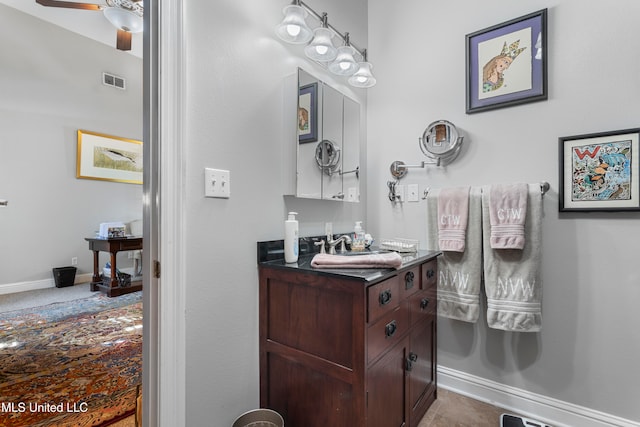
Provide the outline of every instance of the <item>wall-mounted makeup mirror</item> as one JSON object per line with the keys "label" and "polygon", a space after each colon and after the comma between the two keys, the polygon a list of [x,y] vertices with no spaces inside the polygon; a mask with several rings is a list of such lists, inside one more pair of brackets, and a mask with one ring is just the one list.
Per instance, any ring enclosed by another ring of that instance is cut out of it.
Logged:
{"label": "wall-mounted makeup mirror", "polygon": [[[285,114],[293,109],[286,105],[295,102],[296,118],[295,146],[295,158],[292,160],[289,152],[284,153],[285,163],[291,160],[295,161],[295,196],[301,198],[336,200],[358,202],[360,193],[359,178],[360,138],[360,104],[306,71],[298,68],[295,94],[286,94],[285,107]],[[285,194],[292,191],[294,185],[288,185],[285,189]]]}
{"label": "wall-mounted makeup mirror", "polygon": [[426,156],[435,160],[439,160],[439,164],[444,165],[454,160],[459,153],[463,140],[454,124],[445,120],[439,120],[432,123],[426,128],[420,141],[420,147],[422,151]]}

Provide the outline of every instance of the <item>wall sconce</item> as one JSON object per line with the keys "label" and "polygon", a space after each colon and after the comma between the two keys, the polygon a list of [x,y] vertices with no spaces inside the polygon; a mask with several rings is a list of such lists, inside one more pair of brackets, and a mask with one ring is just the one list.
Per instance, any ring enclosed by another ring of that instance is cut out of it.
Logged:
{"label": "wall sconce", "polygon": [[[376,84],[376,80],[371,71],[372,67],[371,63],[367,62],[367,54],[366,49],[361,49],[350,42],[349,32],[342,33],[328,23],[327,13],[320,15],[303,2],[299,0],[294,1],[283,9],[284,19],[276,28],[276,33],[283,41],[294,44],[307,44],[304,50],[307,57],[317,62],[326,64],[329,71],[337,75],[348,77],[348,83],[355,87],[364,88],[372,87]],[[306,17],[310,14],[319,20],[320,26],[313,31],[306,23]],[[333,37],[338,37],[344,44],[336,48],[332,42]]]}

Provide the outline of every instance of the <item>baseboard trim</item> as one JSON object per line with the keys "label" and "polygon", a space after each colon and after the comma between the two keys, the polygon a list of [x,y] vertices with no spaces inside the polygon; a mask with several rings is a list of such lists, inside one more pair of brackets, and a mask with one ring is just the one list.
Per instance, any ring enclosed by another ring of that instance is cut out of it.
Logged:
{"label": "baseboard trim", "polygon": [[[25,282],[12,283],[0,285],[0,295],[29,291],[50,288],[55,287],[55,282],[53,278],[47,279]],[[74,284],[89,283],[92,279],[92,273],[87,273],[85,274],[76,274]]]}
{"label": "baseboard trim", "polygon": [[517,388],[509,386],[442,366],[438,366],[438,386],[462,395],[500,407],[529,418],[547,423],[554,427],[570,427],[574,426],[589,427],[640,427],[640,423],[563,401],[558,400]]}

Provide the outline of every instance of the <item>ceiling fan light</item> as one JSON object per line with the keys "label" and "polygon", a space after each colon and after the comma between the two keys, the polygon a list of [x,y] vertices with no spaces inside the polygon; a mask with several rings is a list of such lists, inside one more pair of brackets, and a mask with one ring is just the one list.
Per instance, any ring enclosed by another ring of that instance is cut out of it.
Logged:
{"label": "ceiling fan light", "polygon": [[133,33],[138,33],[143,31],[143,18],[136,13],[117,7],[106,7],[103,11],[105,16],[116,28]]}

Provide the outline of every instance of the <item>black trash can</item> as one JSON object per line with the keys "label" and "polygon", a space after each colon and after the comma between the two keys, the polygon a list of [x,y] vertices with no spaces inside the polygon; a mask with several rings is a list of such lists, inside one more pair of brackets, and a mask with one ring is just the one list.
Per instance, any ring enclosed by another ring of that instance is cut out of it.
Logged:
{"label": "black trash can", "polygon": [[53,268],[53,273],[55,284],[55,286],[59,288],[64,287],[73,286],[74,284],[76,272],[77,268],[70,266],[68,267],[63,267]]}

